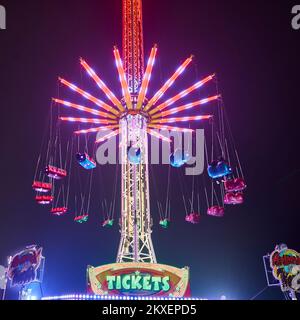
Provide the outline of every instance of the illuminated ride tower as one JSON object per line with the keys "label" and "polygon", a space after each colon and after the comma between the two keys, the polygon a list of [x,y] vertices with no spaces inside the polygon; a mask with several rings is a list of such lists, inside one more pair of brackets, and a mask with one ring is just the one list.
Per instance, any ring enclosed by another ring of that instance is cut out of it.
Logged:
{"label": "illuminated ride tower", "polygon": [[[142,5],[141,0],[123,0],[123,63],[131,99],[129,109],[120,120],[121,151],[122,165],[121,182],[122,186],[121,197],[121,238],[117,258],[117,263],[126,262],[141,262],[156,263],[156,258],[151,239],[151,233],[152,221],[150,213],[148,163],[147,114],[142,112],[144,99],[139,94],[144,75],[144,55],[142,15]],[[130,148],[136,163],[128,158],[129,148]]]}
{"label": "illuminated ride tower", "polygon": [[[53,98],[54,103],[70,109],[75,109],[86,114],[93,115],[93,118],[58,117],[60,121],[64,121],[96,125],[97,127],[75,131],[74,134],[105,133],[94,142],[101,143],[120,134],[121,182],[121,213],[120,226],[121,238],[116,263],[97,267],[89,266],[87,271],[88,287],[89,291],[101,295],[119,294],[124,295],[181,297],[189,295],[189,271],[187,267],[180,269],[170,266],[157,264],[151,238],[152,220],[150,214],[150,204],[148,168],[148,134],[164,141],[171,142],[169,138],[161,134],[158,130],[168,130],[180,133],[194,131],[188,128],[177,127],[169,124],[211,119],[213,115],[201,115],[177,117],[168,117],[184,111],[219,99],[219,94],[173,108],[169,108],[175,103],[213,79],[215,75],[210,75],[170,98],[162,102],[158,102],[192,61],[192,57],[187,58],[149,101],[146,96],[157,51],[156,45],[152,49],[144,71],[143,33],[142,22],[142,0],[123,0],[123,60],[118,49],[114,47],[114,54],[122,91],[121,99],[117,98],[85,60],[80,59],[80,64],[109,100],[109,104],[96,97],[63,78],[59,78],[60,83],[80,95],[95,106],[92,108],[56,98]],[[53,167],[56,171],[60,169]]]}
{"label": "illuminated ride tower", "polygon": [[[160,99],[161,91],[150,102],[145,98],[157,50],[156,45],[152,48],[146,70],[144,70],[144,56],[142,6],[142,0],[123,0],[123,60],[119,55],[116,47],[114,51],[124,98],[121,101],[124,111],[119,119],[119,131],[120,137],[122,170],[121,177],[121,210],[120,229],[121,237],[117,257],[117,263],[95,267],[88,266],[88,285],[89,291],[100,295],[113,294],[145,296],[181,297],[190,295],[189,282],[189,271],[187,267],[180,269],[170,266],[157,264],[156,258],[151,238],[152,220],[150,213],[149,179],[148,170],[148,146],[147,133],[163,140],[169,140],[153,130],[158,128],[160,121],[150,123],[148,109],[153,106],[155,99]],[[190,62],[191,57],[180,67],[169,82],[163,89],[166,90]]]}

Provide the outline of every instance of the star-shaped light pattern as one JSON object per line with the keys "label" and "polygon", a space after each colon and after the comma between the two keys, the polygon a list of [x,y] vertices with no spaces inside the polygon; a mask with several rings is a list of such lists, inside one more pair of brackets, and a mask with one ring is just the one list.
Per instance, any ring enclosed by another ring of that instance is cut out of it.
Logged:
{"label": "star-shaped light pattern", "polygon": [[158,103],[176,80],[192,62],[193,56],[185,60],[182,64],[157,92],[154,95],[151,99],[147,99],[147,93],[157,52],[156,44],[152,49],[138,94],[133,96],[130,92],[119,51],[115,46],[114,50],[114,54],[123,96],[120,100],[116,96],[107,86],[85,60],[80,59],[81,65],[108,99],[110,104],[103,101],[64,79],[59,78],[60,83],[74,91],[96,106],[96,108],[92,108],[55,98],[52,100],[57,104],[70,108],[78,110],[87,114],[92,114],[94,118],[78,117],[60,117],[59,119],[63,121],[100,125],[93,128],[75,131],[75,134],[82,134],[93,133],[101,131],[111,131],[96,141],[97,144],[118,135],[120,131],[119,123],[122,118],[128,114],[134,115],[139,114],[143,115],[147,120],[148,125],[147,133],[166,142],[170,140],[158,132],[158,130],[167,130],[181,132],[192,132],[192,129],[170,126],[168,124],[210,119],[213,115],[202,115],[178,117],[167,117],[189,109],[195,108],[213,101],[220,99],[220,95],[215,95],[196,101],[173,108],[169,108],[175,103],[201,87],[214,78],[214,74],[208,76],[163,102]]}

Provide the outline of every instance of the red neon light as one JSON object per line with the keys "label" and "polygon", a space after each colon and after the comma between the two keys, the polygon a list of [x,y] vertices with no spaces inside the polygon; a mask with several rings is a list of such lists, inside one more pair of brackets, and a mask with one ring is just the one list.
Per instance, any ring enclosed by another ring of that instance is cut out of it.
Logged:
{"label": "red neon light", "polygon": [[121,112],[125,110],[124,109],[121,103],[116,97],[114,94],[99,77],[93,69],[89,66],[85,60],[81,59],[80,58],[80,62],[81,64],[90,76],[91,76],[98,86],[106,95],[111,102],[118,107]]}
{"label": "red neon light", "polygon": [[281,257],[279,254],[279,252],[275,252],[272,256],[272,261],[271,261],[273,266],[279,267],[291,265],[300,265],[300,257],[291,256],[287,256],[285,255]]}
{"label": "red neon light", "polygon": [[52,196],[36,196],[35,199],[37,203],[45,205],[43,204],[49,204],[53,201],[54,197]]}
{"label": "red neon light", "polygon": [[110,114],[106,112],[99,111],[91,108],[87,108],[87,107],[76,104],[66,101],[54,98],[53,97],[53,101],[59,104],[76,109],[82,111],[90,113],[96,115],[101,116],[105,118],[116,119],[116,116]]}
{"label": "red neon light", "polygon": [[36,192],[43,192],[43,193],[51,191],[52,187],[52,184],[51,183],[47,183],[38,181],[34,181],[32,187]]}
{"label": "red neon light", "polygon": [[153,115],[153,118],[165,117],[165,116],[178,113],[178,112],[190,109],[196,106],[202,105],[218,99],[220,98],[220,95],[216,95],[214,96],[196,101],[192,103],[189,103],[185,105],[171,109],[167,111],[164,111],[160,113]]}
{"label": "red neon light", "polygon": [[126,75],[124,70],[123,65],[119,52],[119,51],[115,46],[114,50],[114,54],[118,71],[123,94],[125,99],[126,104],[128,109],[132,109],[133,108],[132,105],[131,97],[128,84],[126,79]]}
{"label": "red neon light", "polygon": [[145,71],[142,83],[138,97],[136,109],[141,109],[143,101],[144,101],[147,91],[153,67],[154,64],[157,51],[157,46],[155,45],[152,49],[150,55],[147,66],[146,71]]}
{"label": "red neon light", "polygon": [[93,128],[88,129],[80,130],[73,132],[76,134],[84,134],[97,132],[101,131],[105,131],[117,128],[120,126],[118,125],[107,125],[109,126],[105,126]]}
{"label": "red neon light", "polygon": [[201,87],[206,83],[214,78],[215,75],[210,75],[204,79],[200,81],[199,81],[190,87],[180,92],[180,93],[173,97],[169,99],[165,102],[161,104],[149,112],[150,115],[154,115],[153,114],[163,110],[164,109],[173,104],[180,99],[181,99],[186,96],[193,91]]}
{"label": "red neon light", "polygon": [[60,117],[59,119],[63,121],[76,122],[85,123],[102,124],[113,124],[117,123],[117,121],[111,120],[100,119],[84,118],[65,117],[64,117]]}
{"label": "red neon light", "polygon": [[153,124],[149,124],[148,127],[151,128],[162,130],[174,131],[181,132],[194,132],[194,130],[193,129],[183,128],[175,127],[166,125],[162,125],[156,124],[158,125]]}
{"label": "red neon light", "polygon": [[55,208],[52,208],[50,212],[54,215],[60,216],[66,213],[68,209],[65,207],[59,207]]}
{"label": "red neon light", "polygon": [[166,137],[163,135],[153,130],[148,128],[147,131],[149,134],[153,136],[166,142],[171,142],[171,139]]}
{"label": "red neon light", "polygon": [[204,115],[200,116],[196,116],[184,117],[166,118],[152,120],[151,124],[156,123],[161,123],[159,124],[166,123],[183,122],[192,121],[203,120],[207,120],[213,117],[212,115]]}
{"label": "red neon light", "polygon": [[99,143],[109,139],[119,134],[119,130],[116,130],[112,132],[95,141],[95,143]]}
{"label": "red neon light", "polygon": [[185,60],[184,62],[166,82],[160,90],[156,92],[156,94],[151,99],[147,105],[144,109],[146,111],[148,111],[164,94],[172,85],[179,76],[179,75],[183,73],[187,66],[189,65],[193,58],[193,56],[191,56],[191,57]]}
{"label": "red neon light", "polygon": [[112,107],[99,99],[96,98],[87,92],[79,88],[75,85],[61,78],[59,78],[59,81],[63,84],[79,94],[88,100],[92,101],[94,103],[105,110],[114,114],[117,115],[119,114],[117,110],[116,110]]}
{"label": "red neon light", "polygon": [[61,179],[67,176],[67,171],[63,169],[55,167],[51,165],[48,165],[45,170],[47,176],[56,179]]}

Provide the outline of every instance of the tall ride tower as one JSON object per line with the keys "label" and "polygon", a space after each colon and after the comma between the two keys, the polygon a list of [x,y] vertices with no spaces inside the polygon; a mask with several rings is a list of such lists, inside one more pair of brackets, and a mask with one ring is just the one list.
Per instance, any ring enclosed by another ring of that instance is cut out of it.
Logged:
{"label": "tall ride tower", "polygon": [[[121,215],[120,226],[121,238],[117,258],[117,263],[126,262],[141,262],[156,263],[156,258],[152,243],[151,236],[152,220],[150,214],[148,160],[147,117],[141,110],[142,106],[138,104],[138,95],[142,82],[144,74],[144,48],[143,41],[142,0],[123,0],[123,63],[131,98],[131,106],[120,120],[121,152],[122,156],[121,185]],[[140,155],[139,163],[131,163],[128,158],[128,148],[133,147]]]}
{"label": "tall ride tower", "polygon": [[101,143],[120,134],[121,182],[121,207],[120,230],[121,236],[116,263],[96,267],[88,266],[88,289],[99,295],[105,295],[118,293],[122,295],[153,295],[175,297],[189,296],[189,267],[179,268],[166,265],[157,264],[151,238],[152,221],[150,213],[150,205],[148,163],[148,134],[163,141],[170,143],[170,139],[158,131],[165,130],[179,132],[194,132],[189,128],[185,128],[169,125],[173,124],[212,119],[212,115],[171,116],[184,111],[220,99],[219,94],[173,108],[171,106],[192,92],[200,88],[213,79],[214,75],[208,76],[170,98],[163,100],[163,96],[192,61],[192,57],[187,58],[175,71],[159,90],[148,100],[147,91],[157,51],[156,44],[151,50],[146,68],[144,68],[144,57],[142,15],[142,0],[122,0],[123,6],[123,60],[118,49],[113,49],[123,95],[119,99],[107,86],[96,72],[83,58],[79,62],[109,101],[105,102],[64,79],[59,77],[60,83],[83,97],[90,103],[95,104],[94,108],[54,98],[55,103],[71,109],[75,109],[90,115],[90,117],[58,117],[62,121],[98,125],[90,128],[76,131],[75,134],[104,133],[101,137],[97,137],[95,144]]}

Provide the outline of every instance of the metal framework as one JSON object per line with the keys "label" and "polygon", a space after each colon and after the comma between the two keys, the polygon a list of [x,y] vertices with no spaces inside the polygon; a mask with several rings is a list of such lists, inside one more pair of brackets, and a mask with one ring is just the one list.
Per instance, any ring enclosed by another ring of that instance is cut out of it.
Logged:
{"label": "metal framework", "polygon": [[137,94],[140,86],[141,85],[144,72],[144,55],[143,32],[142,5],[142,0],[122,0],[123,4],[123,57],[124,69],[126,74],[127,80],[130,90],[131,94]]}
{"label": "metal framework", "polygon": [[[129,115],[121,120],[121,134],[122,170],[122,191],[121,195],[122,199],[121,226],[121,237],[117,259],[117,262],[147,262],[156,263],[156,259],[151,238],[151,234],[152,220],[150,216],[149,189],[148,166],[148,158],[147,123],[145,117],[138,115]],[[139,148],[141,153],[141,160],[139,164],[132,164],[128,159],[128,154],[127,150],[129,144],[135,148]]]}
{"label": "metal framework", "polygon": [[[117,258],[117,262],[143,262],[156,263],[156,258],[152,243],[151,234],[152,220],[150,214],[148,163],[147,122],[145,117],[140,114],[129,114],[120,120],[121,136],[122,167],[121,182],[122,187],[121,196],[121,221],[120,226],[121,238]],[[123,0],[123,56],[124,70],[135,109],[137,102],[137,95],[142,84],[144,73],[144,51],[143,38],[142,15],[142,4],[141,0]],[[129,145],[139,148],[141,153],[141,160],[139,164],[134,164],[130,163],[127,157],[127,149]]]}

